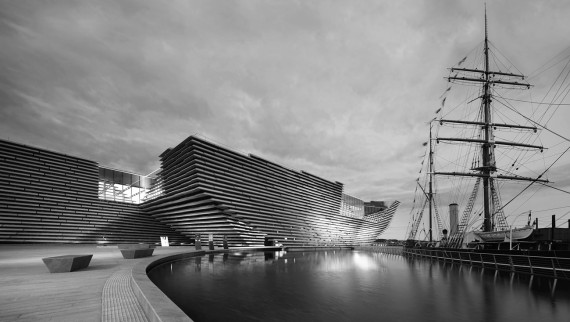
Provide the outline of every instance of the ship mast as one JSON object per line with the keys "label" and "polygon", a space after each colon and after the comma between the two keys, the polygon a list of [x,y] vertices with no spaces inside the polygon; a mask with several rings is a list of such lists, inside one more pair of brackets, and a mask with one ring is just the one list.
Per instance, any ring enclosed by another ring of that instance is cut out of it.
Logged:
{"label": "ship mast", "polygon": [[480,170],[483,179],[484,209],[484,219],[483,230],[487,232],[492,231],[490,201],[490,179],[491,173],[495,171],[493,156],[494,148],[490,143],[492,139],[492,135],[491,116],[490,105],[491,99],[489,85],[489,68],[488,35],[487,25],[486,4],[485,5],[485,29],[484,50],[485,70],[484,74],[485,82],[483,86],[483,108],[485,125],[483,125],[485,142],[482,146],[482,156],[483,166]]}
{"label": "ship mast", "polygon": [[432,232],[433,231],[432,226],[432,220],[433,214],[432,214],[433,192],[433,161],[432,138],[432,122],[430,122],[429,148],[429,189],[428,197],[429,205],[429,239],[430,243],[433,241]]}
{"label": "ship mast", "polygon": [[[536,127],[493,123],[492,116],[492,101],[491,86],[498,84],[513,86],[531,87],[524,80],[524,76],[522,75],[490,70],[489,61],[489,47],[486,8],[485,5],[485,28],[484,51],[484,69],[451,68],[451,72],[459,72],[454,76],[447,77],[449,81],[455,81],[467,83],[482,83],[483,89],[482,98],[482,122],[473,122],[461,120],[450,120],[440,119],[440,124],[447,123],[481,126],[483,133],[483,139],[453,138],[437,138],[437,142],[444,141],[475,143],[481,144],[481,154],[482,166],[471,169],[477,171],[468,173],[454,172],[430,172],[436,175],[467,176],[483,178],[483,211],[484,215],[483,230],[487,232],[493,230],[493,196],[492,188],[494,178],[515,180],[547,182],[547,180],[517,176],[494,175],[497,170],[495,162],[494,151],[496,145],[515,146],[544,150],[542,146],[513,142],[495,141],[493,131],[497,127],[514,128],[537,131]],[[431,204],[432,200],[431,181],[430,176],[430,191],[429,195],[430,207],[430,242],[431,240]],[[431,145],[430,144],[430,168],[432,165]],[[513,82],[512,78],[518,79]]]}

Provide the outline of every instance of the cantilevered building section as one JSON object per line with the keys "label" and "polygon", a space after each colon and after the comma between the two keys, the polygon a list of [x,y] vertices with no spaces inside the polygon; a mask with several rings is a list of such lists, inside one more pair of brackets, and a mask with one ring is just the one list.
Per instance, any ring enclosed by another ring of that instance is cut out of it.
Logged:
{"label": "cantilevered building section", "polygon": [[329,181],[303,171],[295,171],[253,155],[245,155],[217,145],[192,135],[174,148],[166,150],[160,157],[162,163],[161,170],[146,176],[101,166],[93,161],[6,141],[0,139],[0,242],[128,243],[133,242],[159,243],[159,236],[167,236],[175,244],[191,243],[195,238],[205,238],[212,233],[217,244],[221,244],[224,236],[232,246],[280,244],[287,245],[351,245],[372,243],[389,225],[399,203],[395,202],[389,207],[382,202],[365,203],[360,199],[343,194],[343,183]]}
{"label": "cantilevered building section", "polygon": [[223,235],[227,236],[228,242],[234,245],[259,245],[275,242],[286,245],[351,245],[372,242],[386,229],[399,203],[395,202],[389,209],[364,216],[364,202],[342,193],[343,185],[338,182],[332,182],[302,171],[292,170],[253,155],[244,155],[193,136],[173,148],[167,150],[161,155],[162,169],[163,195],[140,205],[147,213],[191,239],[198,235],[213,234],[219,244]]}

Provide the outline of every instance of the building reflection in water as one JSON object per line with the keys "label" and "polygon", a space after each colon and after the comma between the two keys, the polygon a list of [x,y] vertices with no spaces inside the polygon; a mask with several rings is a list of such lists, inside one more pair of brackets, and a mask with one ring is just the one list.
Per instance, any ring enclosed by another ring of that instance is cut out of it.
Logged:
{"label": "building reflection in water", "polygon": [[[161,265],[149,272],[149,277],[180,307],[195,321],[317,321],[531,321],[566,321],[570,313],[570,290],[559,283],[554,298],[550,293],[547,280],[535,279],[530,290],[527,277],[517,275],[512,281],[509,275],[456,264],[414,259],[374,252],[346,251],[317,252],[240,252],[206,255],[208,259],[200,257]],[[202,265],[202,260],[207,260],[207,265]]]}

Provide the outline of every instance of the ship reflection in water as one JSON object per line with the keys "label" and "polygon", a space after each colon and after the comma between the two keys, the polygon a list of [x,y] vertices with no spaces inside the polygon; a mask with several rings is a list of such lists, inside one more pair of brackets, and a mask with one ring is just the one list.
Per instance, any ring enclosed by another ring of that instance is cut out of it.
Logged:
{"label": "ship reflection in water", "polygon": [[346,251],[317,252],[281,252],[217,254],[164,264],[149,272],[149,277],[180,307],[195,321],[416,321],[567,321],[570,314],[570,291],[567,284],[559,282],[553,297],[550,291],[549,280],[534,279],[529,290],[529,277],[497,274],[492,271],[419,259],[414,259],[374,252]]}

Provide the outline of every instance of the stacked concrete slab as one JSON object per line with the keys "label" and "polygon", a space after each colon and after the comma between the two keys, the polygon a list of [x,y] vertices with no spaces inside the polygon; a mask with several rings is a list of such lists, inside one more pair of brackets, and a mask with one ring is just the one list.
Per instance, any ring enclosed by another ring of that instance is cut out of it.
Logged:
{"label": "stacked concrete slab", "polygon": [[229,246],[248,245],[262,245],[269,240],[285,245],[352,245],[372,242],[386,229],[398,204],[393,204],[386,212],[375,214],[368,219],[341,216],[340,209],[343,187],[342,183],[329,181],[303,171],[295,171],[253,155],[245,155],[217,145],[197,137],[191,136],[174,148],[166,150],[161,156],[164,194],[160,197],[142,204],[141,208],[158,220],[168,225],[189,238],[213,234],[216,243],[221,244],[222,236],[227,235]]}
{"label": "stacked concrete slab", "polygon": [[93,161],[6,141],[0,139],[0,242],[23,243],[45,242],[50,243],[158,243],[161,236],[167,236],[172,244],[187,243],[198,237],[205,243],[212,234],[215,244],[222,245],[224,236],[230,246],[282,244],[288,246],[348,246],[371,243],[385,230],[394,215],[398,201],[383,211],[363,216],[347,216],[340,211],[343,194],[343,183],[329,181],[303,171],[292,170],[256,156],[241,154],[192,135],[174,148],[166,150],[161,156],[162,168],[158,181],[161,186],[155,189],[161,195],[141,204],[132,204],[99,199],[98,190],[100,181],[98,164]]}
{"label": "stacked concrete slab", "polygon": [[19,243],[131,243],[139,242],[160,243],[160,236],[168,236],[170,241],[176,243],[190,242],[188,239],[144,213],[136,205],[102,200],[98,199],[98,166],[96,162],[8,141],[0,140],[0,242]]}

